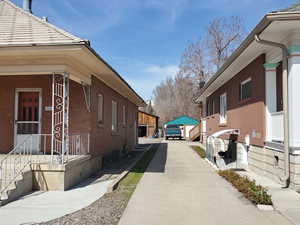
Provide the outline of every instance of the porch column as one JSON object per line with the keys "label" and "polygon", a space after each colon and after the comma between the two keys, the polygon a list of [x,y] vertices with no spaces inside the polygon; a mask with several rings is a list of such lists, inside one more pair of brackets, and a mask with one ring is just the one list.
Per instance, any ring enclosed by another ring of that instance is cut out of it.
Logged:
{"label": "porch column", "polygon": [[52,156],[55,153],[61,155],[60,162],[63,163],[64,161],[64,156],[68,153],[69,141],[69,75],[66,73],[62,74],[53,74],[52,79],[52,104],[53,108],[52,113],[52,141],[51,152]]}
{"label": "porch column", "polygon": [[278,63],[266,63],[265,65],[264,63],[265,71],[265,86],[266,106],[266,141],[271,142],[272,140],[272,118],[271,114],[277,111],[277,95],[276,88],[277,90],[276,83],[276,69],[278,65]]}
{"label": "porch column", "polygon": [[289,140],[290,146],[294,152],[300,153],[300,97],[300,85],[299,87],[300,81],[300,45],[291,45],[289,48],[290,57],[289,58],[289,68],[288,81],[288,85],[289,117],[289,132],[290,136]]}

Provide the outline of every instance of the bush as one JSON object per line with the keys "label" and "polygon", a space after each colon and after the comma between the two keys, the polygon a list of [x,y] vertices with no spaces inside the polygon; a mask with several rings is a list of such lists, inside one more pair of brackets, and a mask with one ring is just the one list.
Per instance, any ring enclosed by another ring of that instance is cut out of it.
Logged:
{"label": "bush", "polygon": [[201,158],[205,158],[206,157],[206,153],[204,149],[199,146],[191,146],[191,147]]}
{"label": "bush", "polygon": [[240,192],[248,199],[253,203],[255,204],[272,205],[272,203],[271,196],[267,193],[267,189],[259,185],[256,185],[255,181],[250,180],[246,177],[241,176],[235,172],[231,170],[227,170],[223,171],[219,171],[219,175],[226,179],[228,181]]}

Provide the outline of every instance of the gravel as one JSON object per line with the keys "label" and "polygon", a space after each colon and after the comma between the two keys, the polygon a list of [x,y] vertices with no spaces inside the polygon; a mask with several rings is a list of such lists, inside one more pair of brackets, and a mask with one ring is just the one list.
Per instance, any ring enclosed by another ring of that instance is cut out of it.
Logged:
{"label": "gravel", "polygon": [[37,225],[117,225],[120,218],[121,218],[122,214],[126,207],[128,200],[128,196],[122,190],[118,189],[111,193],[107,193],[101,198],[96,201],[89,206],[78,211],[74,213],[66,215],[62,217],[48,222],[40,223]]}
{"label": "gravel", "polygon": [[[107,193],[99,199],[87,207],[75,212],[53,220],[46,222],[30,224],[31,225],[117,225],[128,202],[130,197],[129,190],[124,189],[124,187],[120,186],[113,192]],[[111,162],[105,163],[104,167],[100,174],[101,177],[100,180],[107,180],[114,179],[136,159],[141,152],[134,152],[131,157],[123,159],[117,162]]]}

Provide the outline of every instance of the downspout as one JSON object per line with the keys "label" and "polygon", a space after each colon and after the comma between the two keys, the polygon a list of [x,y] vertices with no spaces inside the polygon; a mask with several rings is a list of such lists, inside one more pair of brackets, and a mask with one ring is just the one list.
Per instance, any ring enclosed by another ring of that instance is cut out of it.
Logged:
{"label": "downspout", "polygon": [[265,40],[260,39],[259,35],[255,35],[255,39],[257,43],[270,46],[276,47],[281,49],[282,51],[282,61],[283,75],[282,73],[283,79],[283,103],[284,125],[284,146],[285,170],[284,177],[279,177],[280,180],[286,188],[289,187],[290,181],[290,159],[289,148],[290,150],[289,141],[289,122],[288,101],[288,57],[289,55],[287,47],[283,44]]}

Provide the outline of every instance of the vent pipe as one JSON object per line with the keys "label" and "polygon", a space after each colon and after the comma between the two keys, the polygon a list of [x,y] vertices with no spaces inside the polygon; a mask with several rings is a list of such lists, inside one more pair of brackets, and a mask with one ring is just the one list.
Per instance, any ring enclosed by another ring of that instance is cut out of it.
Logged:
{"label": "vent pipe", "polygon": [[23,0],[23,9],[28,12],[31,13],[32,13],[32,0]]}

